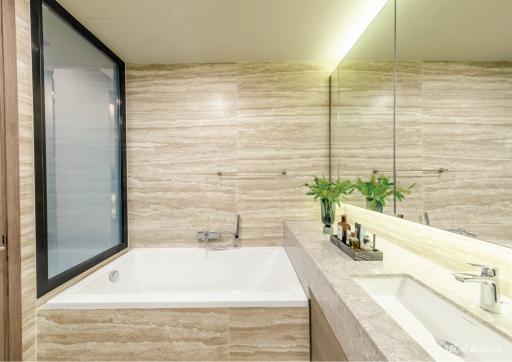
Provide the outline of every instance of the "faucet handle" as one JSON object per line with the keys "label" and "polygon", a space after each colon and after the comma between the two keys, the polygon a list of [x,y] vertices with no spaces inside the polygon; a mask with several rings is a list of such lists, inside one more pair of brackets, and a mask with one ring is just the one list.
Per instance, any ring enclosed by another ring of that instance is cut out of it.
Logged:
{"label": "faucet handle", "polygon": [[497,267],[493,267],[486,265],[479,264],[473,263],[468,263],[469,265],[480,268],[481,274],[481,276],[494,277],[496,277],[498,273],[498,269]]}
{"label": "faucet handle", "polygon": [[207,237],[208,233],[207,231],[198,231],[196,235],[198,241],[204,241],[205,237]]}

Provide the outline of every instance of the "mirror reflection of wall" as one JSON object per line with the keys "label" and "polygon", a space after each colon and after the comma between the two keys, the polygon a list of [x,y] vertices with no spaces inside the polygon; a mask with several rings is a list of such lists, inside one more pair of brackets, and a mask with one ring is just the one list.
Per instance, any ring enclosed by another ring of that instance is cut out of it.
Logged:
{"label": "mirror reflection of wall", "polygon": [[512,246],[512,224],[509,219],[512,215],[512,184],[509,180],[512,175],[512,45],[509,38],[512,31],[512,1],[506,0],[397,0],[397,102],[396,115],[397,179],[399,183],[416,182],[415,192],[403,202],[397,204],[397,212],[414,221],[424,222],[427,215],[432,226],[495,242]]}
{"label": "mirror reflection of wall", "polygon": [[[358,41],[331,75],[331,175],[332,179],[353,180],[358,176],[367,180],[376,170],[392,179],[393,173],[393,70],[394,48],[394,2],[389,0]],[[359,192],[355,192],[346,199],[351,203],[365,208],[365,199]],[[392,196],[384,209],[385,213],[394,214]]]}
{"label": "mirror reflection of wall", "polygon": [[[512,31],[512,0],[397,0],[388,2],[348,54],[333,72],[331,79],[331,178],[342,179],[368,178],[372,174],[389,176],[392,181],[395,171],[397,183],[404,188],[416,184],[409,195],[402,202],[389,200],[383,211],[388,214],[403,215],[406,219],[476,238],[512,247],[512,185],[509,181],[512,174],[512,45],[509,38]],[[366,207],[364,198],[356,191],[346,202]],[[396,85],[396,97],[392,91]]]}

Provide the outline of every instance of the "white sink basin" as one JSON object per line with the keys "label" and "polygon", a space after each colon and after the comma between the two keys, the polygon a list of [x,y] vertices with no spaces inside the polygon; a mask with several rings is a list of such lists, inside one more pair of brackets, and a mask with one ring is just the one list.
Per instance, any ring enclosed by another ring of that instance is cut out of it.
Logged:
{"label": "white sink basin", "polygon": [[381,277],[353,278],[357,283],[421,346],[436,360],[445,361],[461,360],[474,361],[512,361],[512,342],[459,309],[453,304],[438,295],[432,290],[409,277],[396,276],[398,277]]}

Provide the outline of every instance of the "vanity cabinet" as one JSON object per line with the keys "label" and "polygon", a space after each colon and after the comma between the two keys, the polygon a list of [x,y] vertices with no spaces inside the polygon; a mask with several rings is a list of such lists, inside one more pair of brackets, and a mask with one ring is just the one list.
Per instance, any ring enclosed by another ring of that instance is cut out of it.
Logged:
{"label": "vanity cabinet", "polygon": [[311,292],[311,355],[312,361],[346,361],[348,360],[336,337],[313,294]]}

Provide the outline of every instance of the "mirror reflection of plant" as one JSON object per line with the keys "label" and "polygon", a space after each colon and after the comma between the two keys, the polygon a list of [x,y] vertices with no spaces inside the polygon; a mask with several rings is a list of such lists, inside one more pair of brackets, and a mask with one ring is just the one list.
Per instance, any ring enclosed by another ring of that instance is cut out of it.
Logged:
{"label": "mirror reflection of plant", "polygon": [[369,180],[367,182],[359,177],[353,185],[365,198],[371,208],[375,210],[382,210],[386,204],[386,199],[394,194],[398,201],[403,201],[406,195],[410,194],[412,189],[415,185],[415,183],[405,189],[398,184],[395,191],[394,183],[389,180],[389,178],[383,175],[378,176],[371,175]]}
{"label": "mirror reflection of plant", "polygon": [[331,202],[339,205],[339,199],[341,195],[348,195],[354,191],[354,185],[350,180],[330,182],[324,177],[315,177],[314,181],[315,182],[311,184],[307,183],[304,185],[310,189],[306,194],[307,195],[313,196],[315,200],[319,198],[327,200]]}

